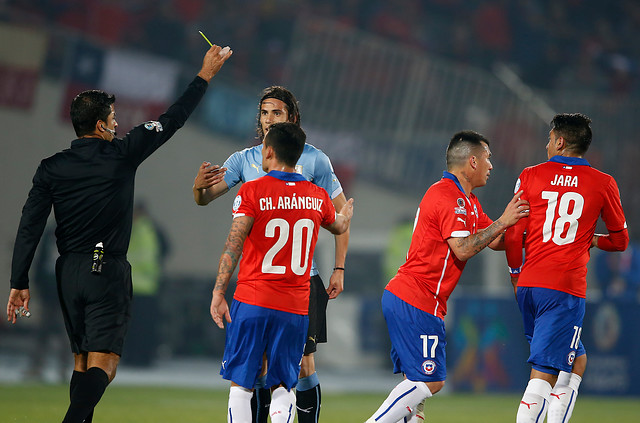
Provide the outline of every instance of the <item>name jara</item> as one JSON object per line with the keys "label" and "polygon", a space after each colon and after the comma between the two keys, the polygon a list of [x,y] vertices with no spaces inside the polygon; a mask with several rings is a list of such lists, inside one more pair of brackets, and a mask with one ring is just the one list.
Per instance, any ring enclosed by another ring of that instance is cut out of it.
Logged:
{"label": "name jara", "polygon": [[550,184],[554,186],[579,187],[578,186],[578,176],[562,175],[556,174],[554,179]]}

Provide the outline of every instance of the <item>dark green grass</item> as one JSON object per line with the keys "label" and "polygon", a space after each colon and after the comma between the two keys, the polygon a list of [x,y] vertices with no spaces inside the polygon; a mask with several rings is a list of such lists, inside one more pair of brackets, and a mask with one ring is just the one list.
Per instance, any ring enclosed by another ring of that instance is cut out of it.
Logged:
{"label": "dark green grass", "polygon": [[[108,388],[95,413],[93,423],[156,423],[161,422],[226,423],[227,390],[119,386],[115,385]],[[463,423],[510,423],[515,422],[515,415],[520,395],[449,394],[436,396],[428,401],[425,409],[428,422]],[[60,422],[68,405],[68,387],[60,385],[0,385],[0,423]],[[571,422],[578,423],[630,423],[640,422],[640,398],[611,398],[580,396]],[[386,396],[385,394],[341,393],[324,393],[321,420],[326,423],[345,423],[364,422],[377,408]]]}

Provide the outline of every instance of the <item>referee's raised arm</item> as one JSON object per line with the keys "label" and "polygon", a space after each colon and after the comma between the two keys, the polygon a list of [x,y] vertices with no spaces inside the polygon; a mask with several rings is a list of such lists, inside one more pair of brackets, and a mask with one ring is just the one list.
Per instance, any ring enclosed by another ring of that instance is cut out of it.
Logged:
{"label": "referee's raised arm", "polygon": [[58,294],[74,360],[74,369],[70,382],[70,404],[63,422],[70,423],[89,421],[107,386],[115,376],[130,318],[132,284],[131,267],[126,258],[132,228],[135,176],[138,165],[182,127],[204,95],[210,81],[233,53],[230,49],[212,45],[205,55],[200,71],[178,99],[158,119],[138,125],[122,138],[118,138],[114,95],[98,90],[85,91],[75,96],[70,109],[70,116],[77,138],[71,142],[71,146],[42,161],[33,179],[33,184],[22,212],[13,252],[10,295],[7,305],[7,319],[14,324],[18,318],[30,316],[29,303],[30,298],[28,272],[51,209],[56,213],[56,240],[59,256],[55,266]]}
{"label": "referee's raised arm", "polygon": [[125,136],[119,145],[131,159],[135,166],[139,165],[150,155],[174,135],[176,131],[182,127],[201,100],[207,90],[208,84],[221,68],[224,63],[233,53],[228,47],[222,48],[214,44],[206,53],[203,61],[201,70],[179,98],[155,121],[145,122],[134,128]]}

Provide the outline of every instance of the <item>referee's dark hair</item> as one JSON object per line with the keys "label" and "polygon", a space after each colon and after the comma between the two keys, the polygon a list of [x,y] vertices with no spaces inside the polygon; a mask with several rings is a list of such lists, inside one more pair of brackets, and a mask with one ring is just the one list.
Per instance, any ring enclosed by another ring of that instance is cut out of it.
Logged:
{"label": "referee's dark hair", "polygon": [[281,86],[271,86],[264,89],[258,105],[257,124],[256,129],[259,141],[263,139],[265,135],[260,122],[262,104],[265,99],[272,98],[282,101],[286,105],[288,122],[290,122],[300,126],[300,114],[297,100],[291,91]]}
{"label": "referee's dark hair", "polygon": [[289,122],[281,122],[271,125],[264,139],[264,144],[273,148],[276,156],[277,160],[293,168],[302,154],[306,140],[306,135],[302,129],[296,124]]}
{"label": "referee's dark hair", "polygon": [[592,132],[590,127],[591,119],[585,115],[578,113],[563,113],[555,115],[550,124],[551,128],[558,137],[563,137],[567,143],[567,149],[581,155],[587,152],[592,139]]}
{"label": "referee's dark hair", "polygon": [[463,165],[470,156],[478,154],[479,149],[483,149],[482,143],[489,145],[489,141],[481,134],[477,132],[469,130],[465,130],[454,134],[449,143],[446,154],[446,160],[447,170]]}
{"label": "referee's dark hair", "polygon": [[101,120],[106,122],[108,117],[111,112],[111,106],[115,101],[115,96],[100,90],[90,90],[79,93],[73,100],[71,104],[70,113],[71,120],[76,134],[79,137],[90,134],[94,132],[96,123]]}

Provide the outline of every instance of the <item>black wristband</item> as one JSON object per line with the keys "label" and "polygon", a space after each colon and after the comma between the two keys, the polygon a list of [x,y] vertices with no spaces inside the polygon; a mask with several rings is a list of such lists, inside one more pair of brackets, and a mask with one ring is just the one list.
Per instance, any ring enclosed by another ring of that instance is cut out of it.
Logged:
{"label": "black wristband", "polygon": [[344,271],[346,269],[343,267],[335,267],[333,268],[334,272],[336,270],[340,270]]}

